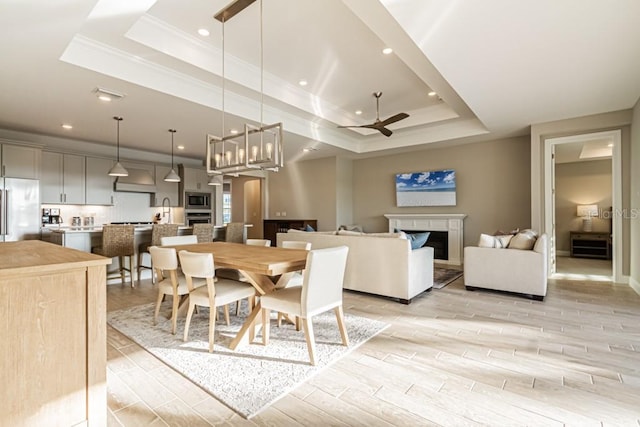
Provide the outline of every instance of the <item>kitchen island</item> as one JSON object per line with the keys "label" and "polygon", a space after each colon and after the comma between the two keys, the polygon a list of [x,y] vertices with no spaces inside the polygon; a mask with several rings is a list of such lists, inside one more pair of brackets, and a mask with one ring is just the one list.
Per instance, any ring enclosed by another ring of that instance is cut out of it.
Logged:
{"label": "kitchen island", "polygon": [[106,266],[111,263],[111,259],[45,242],[32,240],[0,243],[0,343],[0,370],[3,380],[0,396],[3,408],[0,412],[0,426],[24,425],[106,425],[107,411],[106,374]]}

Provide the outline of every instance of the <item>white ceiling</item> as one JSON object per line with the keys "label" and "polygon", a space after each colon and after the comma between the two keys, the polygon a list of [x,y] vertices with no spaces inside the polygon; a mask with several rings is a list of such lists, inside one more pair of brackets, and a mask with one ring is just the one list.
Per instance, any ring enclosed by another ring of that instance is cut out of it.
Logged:
{"label": "white ceiling", "polygon": [[[247,122],[259,122],[262,104],[263,123],[284,122],[286,160],[340,154],[354,156],[376,155],[434,144],[466,142],[528,133],[530,124],[632,108],[640,96],[640,1],[634,0],[599,1],[595,0],[480,0],[268,0],[263,3],[263,85],[261,89],[259,0],[226,23],[224,57],[221,42],[222,24],[212,18],[229,0],[0,0],[0,58],[0,128],[115,145],[115,115],[121,115],[121,146],[159,153],[171,153],[169,128],[176,128],[175,143],[185,145],[182,157],[204,158],[205,135],[222,135],[222,58],[225,62],[225,134]],[[338,125],[371,123],[376,117],[374,91],[382,91],[380,119],[405,111],[410,117],[389,127],[395,132],[389,139],[372,130],[338,129]],[[125,98],[107,104],[99,102],[93,92],[98,86],[126,94]],[[302,155],[302,147],[315,146],[319,151]],[[210,37],[198,36],[198,28],[209,28]],[[390,56],[380,53],[387,46],[395,50]],[[73,130],[61,129],[63,122],[73,124]],[[305,88],[297,84],[302,78],[309,82]]]}

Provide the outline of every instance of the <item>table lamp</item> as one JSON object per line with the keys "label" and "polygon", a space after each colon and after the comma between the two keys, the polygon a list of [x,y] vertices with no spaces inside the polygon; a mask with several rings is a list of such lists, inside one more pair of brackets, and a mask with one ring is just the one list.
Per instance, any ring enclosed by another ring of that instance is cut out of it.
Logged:
{"label": "table lamp", "polygon": [[577,216],[583,218],[583,227],[582,231],[588,232],[592,231],[592,217],[597,216],[598,214],[598,206],[594,204],[592,205],[577,205]]}

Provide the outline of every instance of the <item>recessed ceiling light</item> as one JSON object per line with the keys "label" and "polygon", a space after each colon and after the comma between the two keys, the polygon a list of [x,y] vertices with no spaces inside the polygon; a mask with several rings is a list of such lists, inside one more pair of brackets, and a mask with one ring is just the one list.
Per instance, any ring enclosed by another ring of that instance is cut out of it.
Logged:
{"label": "recessed ceiling light", "polygon": [[318,151],[318,149],[313,147],[305,147],[304,149],[303,147],[303,152],[309,152]]}
{"label": "recessed ceiling light", "polygon": [[210,35],[210,33],[207,29],[203,28],[199,28],[201,29],[198,29],[198,34],[204,37],[206,37]]}
{"label": "recessed ceiling light", "polygon": [[389,47],[385,48],[382,51],[383,54],[388,55],[392,53],[393,51],[393,49]]}
{"label": "recessed ceiling light", "polygon": [[62,128],[69,130],[73,128],[74,127],[70,124],[62,124]]}
{"label": "recessed ceiling light", "polygon": [[238,130],[236,129],[230,129],[230,133],[236,135],[234,134],[238,134]]}
{"label": "recessed ceiling light", "polygon": [[99,94],[98,99],[104,102],[111,102],[112,98],[107,95],[100,95]]}
{"label": "recessed ceiling light", "polygon": [[303,80],[301,80],[298,82],[300,86],[306,86],[308,84],[307,80],[301,79]]}
{"label": "recessed ceiling light", "polygon": [[434,97],[432,96],[436,96],[437,93],[434,91],[430,91],[428,94],[428,95]]}
{"label": "recessed ceiling light", "polygon": [[108,102],[119,99],[125,97],[125,94],[109,89],[97,87],[94,91],[96,95],[101,101]]}
{"label": "recessed ceiling light", "polygon": [[362,113],[362,111],[360,110],[356,110],[355,113],[357,115],[361,115]]}
{"label": "recessed ceiling light", "polygon": [[611,147],[615,146],[614,145],[613,143],[610,143],[606,146]]}
{"label": "recessed ceiling light", "polygon": [[186,149],[185,148],[184,145],[179,145],[178,144],[177,149],[182,150]]}

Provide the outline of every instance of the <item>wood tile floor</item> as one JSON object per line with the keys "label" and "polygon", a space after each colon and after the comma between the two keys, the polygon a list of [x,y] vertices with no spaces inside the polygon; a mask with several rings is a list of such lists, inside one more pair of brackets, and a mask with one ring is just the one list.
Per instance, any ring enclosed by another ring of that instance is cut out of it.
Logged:
{"label": "wood tile floor", "polygon": [[[349,292],[344,294],[345,312],[382,320],[391,324],[386,330],[249,420],[245,420],[113,329],[108,329],[108,426],[207,426],[211,425],[270,426],[431,426],[489,425],[494,426],[640,426],[640,297],[629,286],[604,282],[550,281],[548,297],[542,302],[486,291],[466,292],[462,278],[442,289],[423,294],[408,306],[385,299]],[[116,285],[108,286],[108,310],[152,302],[157,292],[148,280],[135,289]]]}

